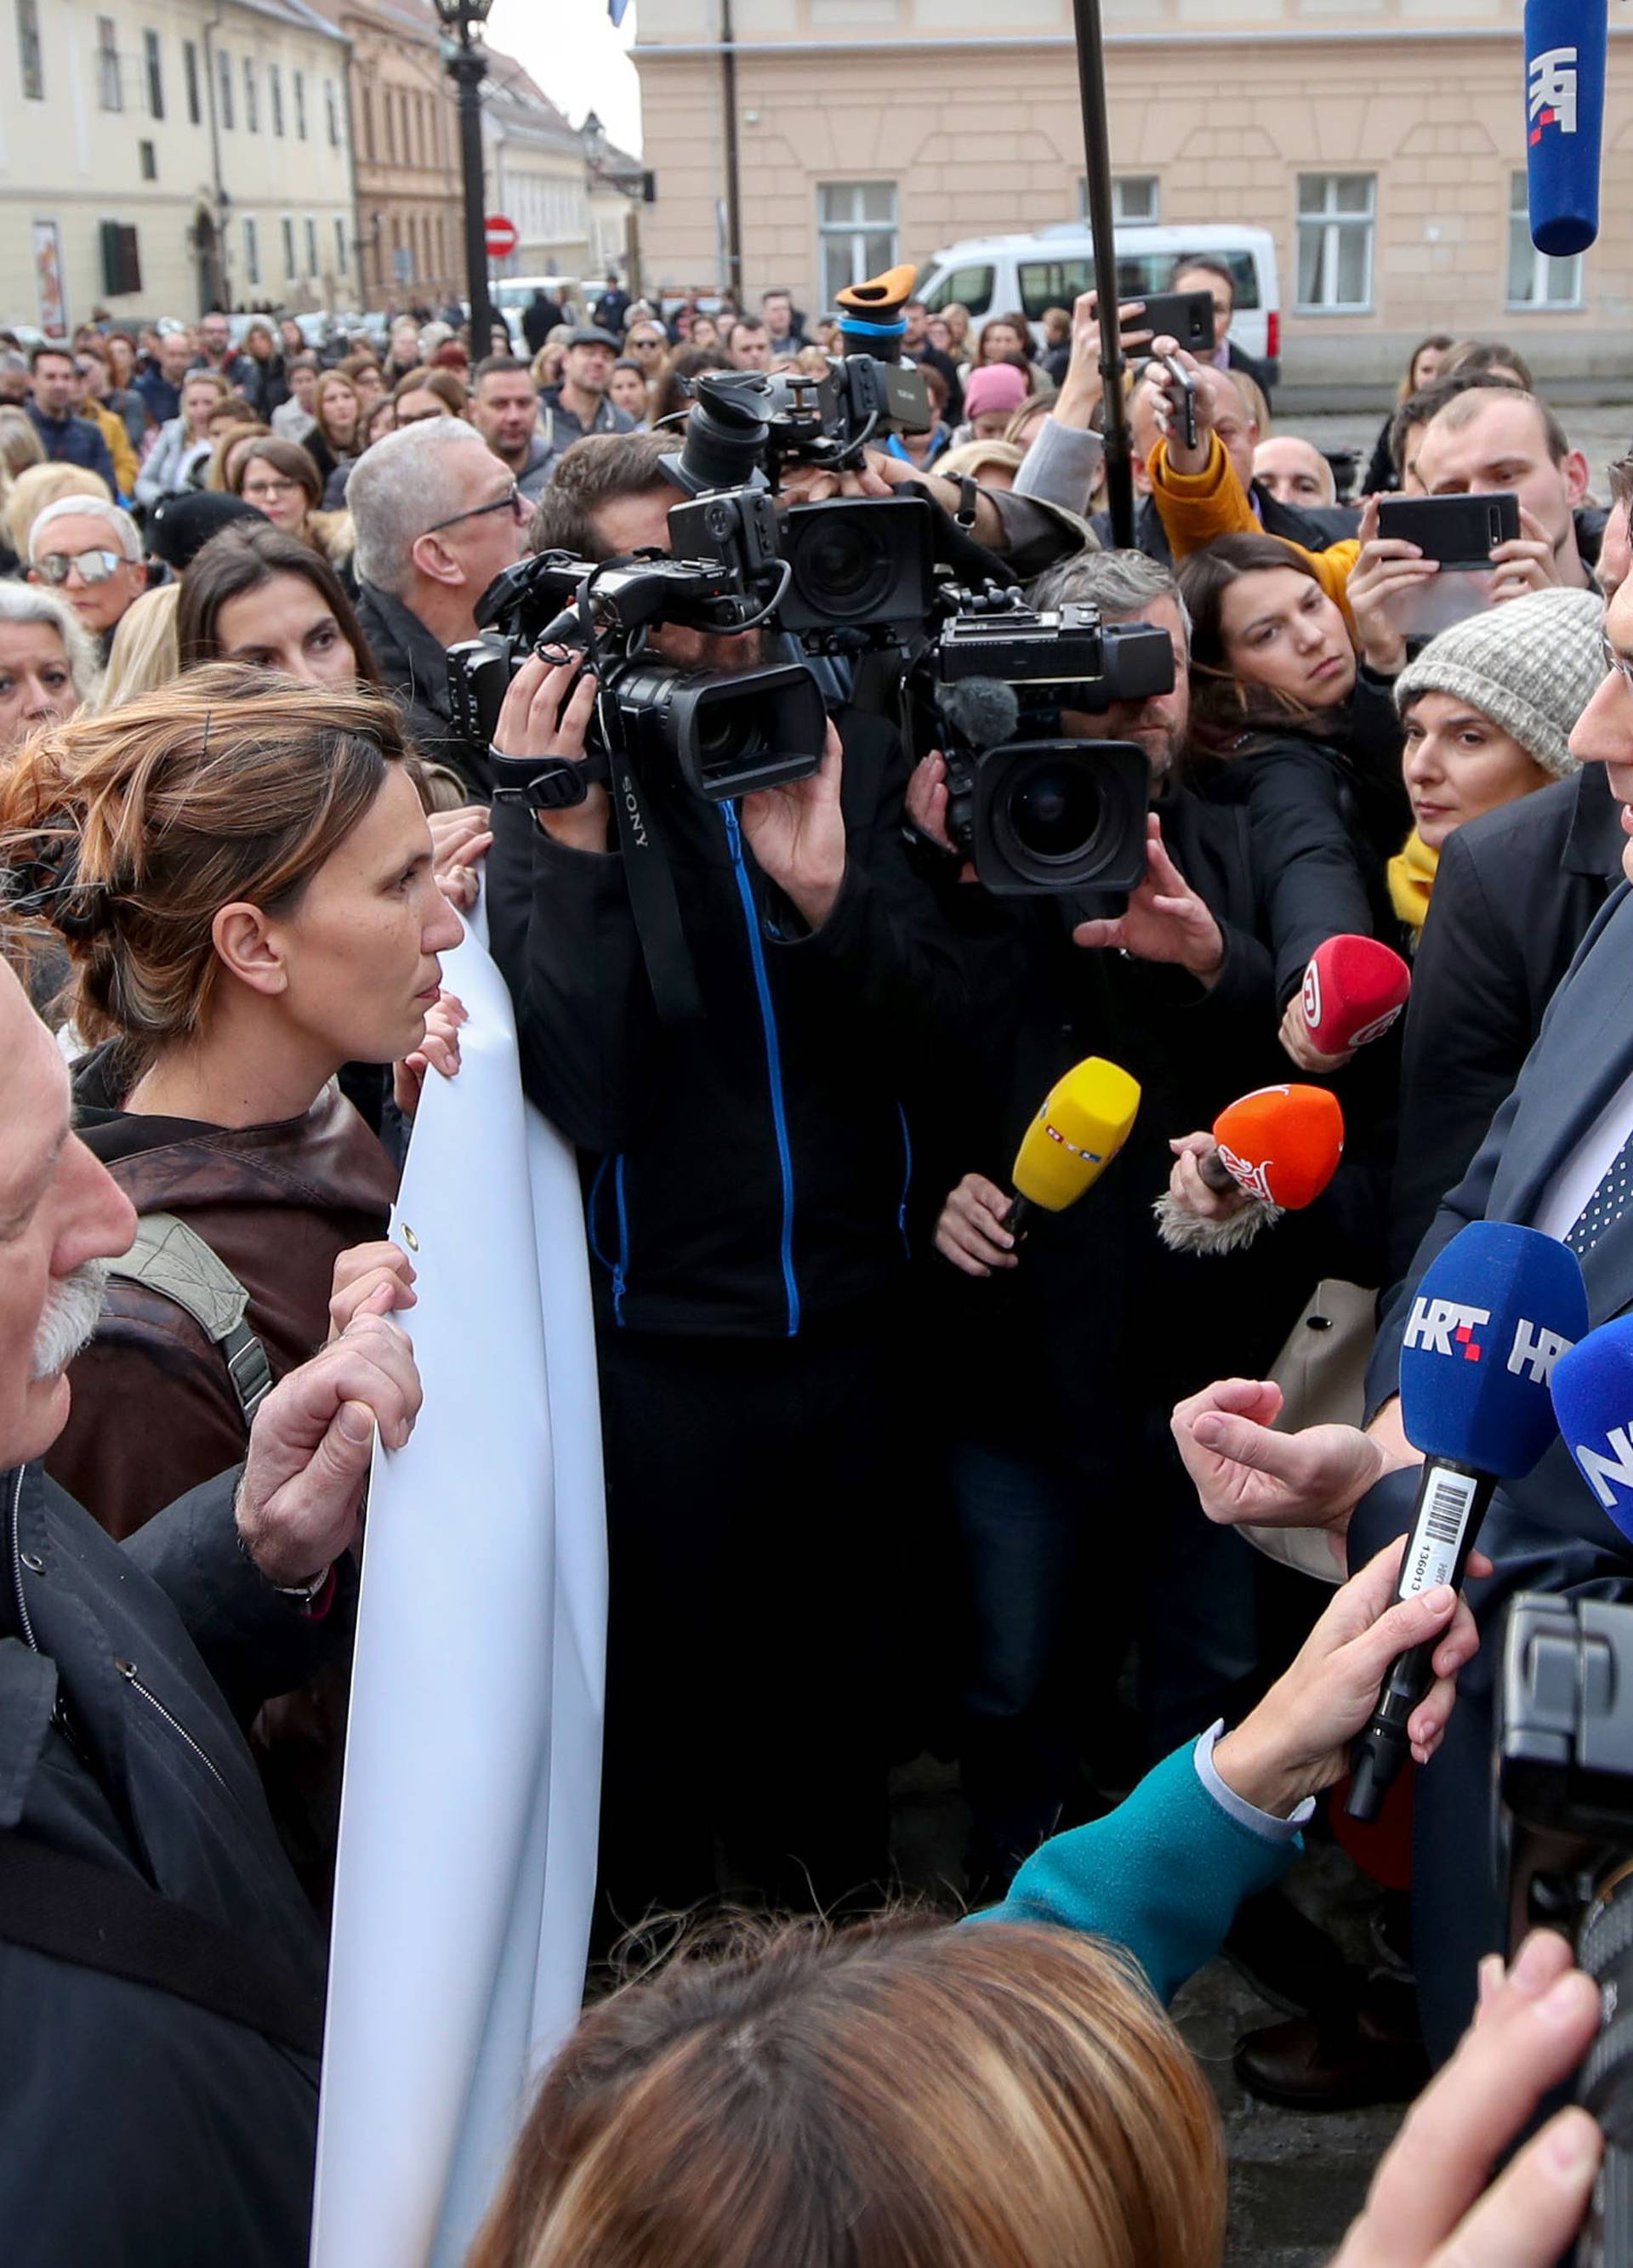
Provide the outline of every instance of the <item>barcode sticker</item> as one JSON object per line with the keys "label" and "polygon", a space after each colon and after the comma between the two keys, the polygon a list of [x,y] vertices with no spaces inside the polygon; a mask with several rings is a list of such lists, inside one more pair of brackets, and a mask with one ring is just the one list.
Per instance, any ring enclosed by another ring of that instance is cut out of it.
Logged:
{"label": "barcode sticker", "polygon": [[1474,1476],[1445,1469],[1433,1470],[1428,1492],[1420,1508],[1402,1571],[1398,1595],[1403,1599],[1453,1581],[1453,1571],[1478,1485]]}

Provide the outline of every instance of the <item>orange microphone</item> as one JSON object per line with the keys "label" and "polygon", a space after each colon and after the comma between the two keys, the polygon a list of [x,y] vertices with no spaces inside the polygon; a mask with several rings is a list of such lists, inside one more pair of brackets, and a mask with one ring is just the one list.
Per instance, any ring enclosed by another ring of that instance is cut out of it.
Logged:
{"label": "orange microphone", "polygon": [[1233,1102],[1216,1118],[1211,1130],[1218,1147],[1198,1160],[1206,1184],[1222,1193],[1236,1186],[1267,1204],[1283,1210],[1299,1210],[1313,1203],[1330,1183],[1342,1156],[1344,1129],[1341,1107],[1330,1091],[1311,1086],[1284,1085],[1260,1089]]}

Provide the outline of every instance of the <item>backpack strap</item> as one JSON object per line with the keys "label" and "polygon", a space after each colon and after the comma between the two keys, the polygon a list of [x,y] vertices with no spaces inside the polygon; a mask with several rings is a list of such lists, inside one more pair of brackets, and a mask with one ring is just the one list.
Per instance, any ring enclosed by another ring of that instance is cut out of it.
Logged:
{"label": "backpack strap", "polygon": [[204,1241],[178,1218],[164,1211],[140,1215],[135,1241],[128,1253],[110,1263],[110,1274],[157,1292],[181,1307],[219,1349],[247,1426],[273,1381],[265,1346],[245,1322],[249,1296],[240,1280]]}

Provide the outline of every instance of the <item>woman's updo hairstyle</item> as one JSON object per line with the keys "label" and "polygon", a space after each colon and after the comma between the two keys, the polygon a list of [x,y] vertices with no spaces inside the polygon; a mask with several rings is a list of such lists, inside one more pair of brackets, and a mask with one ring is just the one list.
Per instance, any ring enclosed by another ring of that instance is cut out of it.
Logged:
{"label": "woman's updo hairstyle", "polygon": [[369,810],[390,766],[408,755],[399,711],[373,689],[323,692],[248,666],[220,664],[201,668],[99,717],[78,716],[31,737],[0,776],[0,917],[10,929],[52,930],[65,942],[75,972],[64,1005],[86,1043],[122,1039],[137,1066],[196,1032],[207,1016],[222,967],[211,932],[215,913],[241,901],[272,914],[290,914],[309,881]]}

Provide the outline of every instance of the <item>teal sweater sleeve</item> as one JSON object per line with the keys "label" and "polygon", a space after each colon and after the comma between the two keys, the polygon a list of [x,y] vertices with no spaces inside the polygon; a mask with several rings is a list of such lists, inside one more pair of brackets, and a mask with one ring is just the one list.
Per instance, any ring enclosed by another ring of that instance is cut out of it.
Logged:
{"label": "teal sweater sleeve", "polygon": [[1100,1935],[1126,1948],[1138,1960],[1164,2004],[1216,1952],[1242,1900],[1277,1881],[1302,1846],[1299,1842],[1276,1843],[1234,1820],[1209,1794],[1200,1779],[1191,1745],[1167,1756],[1107,1817],[1050,1838],[1018,1870],[1005,1901],[971,1919],[1051,1926]]}

